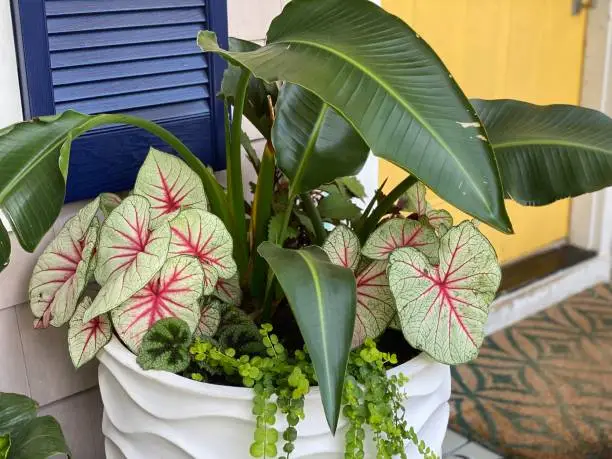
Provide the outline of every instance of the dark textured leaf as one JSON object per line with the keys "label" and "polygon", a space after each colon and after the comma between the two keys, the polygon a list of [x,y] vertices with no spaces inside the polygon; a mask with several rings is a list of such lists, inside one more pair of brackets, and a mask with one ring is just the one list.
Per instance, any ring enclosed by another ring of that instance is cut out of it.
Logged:
{"label": "dark textured leaf", "polygon": [[512,100],[473,100],[474,105],[488,133],[497,157],[506,193],[512,199],[524,205],[544,205],[566,197],[576,196],[612,185],[612,119],[595,110],[567,105],[539,106]]}
{"label": "dark textured leaf", "polygon": [[11,436],[12,443],[10,452],[9,459],[46,459],[60,455],[65,455],[71,457],[69,448],[65,440],[60,426],[56,420],[49,416],[43,416],[31,420],[19,428],[17,432]]}
{"label": "dark textured leaf", "polygon": [[300,250],[284,249],[266,241],[257,250],[266,260],[274,272],[288,300],[310,354],[318,380],[327,421],[334,434],[336,430],[348,357],[350,351],[356,312],[356,282],[352,270],[332,264],[323,250],[317,247],[310,247]]}
{"label": "dark textured leaf", "polygon": [[259,330],[255,323],[245,312],[238,308],[227,304],[220,304],[221,320],[215,337],[223,348],[231,347],[239,354],[260,354],[265,350]]}
{"label": "dark textured leaf", "polygon": [[[249,86],[247,90],[247,97],[244,109],[244,114],[247,118],[258,130],[266,139],[270,139],[272,124],[269,107],[268,96],[272,97],[271,100],[273,107],[275,105],[278,97],[278,88],[276,83],[269,83],[255,77],[251,77],[249,81]],[[237,84],[241,74],[241,68],[231,65],[225,70],[219,96],[226,99],[233,104],[236,93]],[[253,51],[261,47],[256,43],[236,38],[229,37],[229,49],[236,52]]]}
{"label": "dark textured leaf", "polygon": [[162,370],[174,373],[178,373],[186,369],[189,364],[189,347],[192,341],[192,333],[189,326],[185,321],[173,317],[159,320],[144,336],[137,359],[137,361],[142,368],[146,370]]}
{"label": "dark textured leaf", "polygon": [[[272,130],[272,138],[279,167],[292,182],[300,171],[300,184],[293,190],[297,193],[308,191],[337,178],[357,174],[363,166],[369,154],[369,147],[347,121],[312,92],[294,84],[285,84],[281,90],[277,106],[277,117]],[[320,121],[317,133],[313,132]],[[314,141],[314,145],[308,145]]]}
{"label": "dark textured leaf", "polygon": [[266,46],[250,52],[228,52],[219,48],[212,32],[200,32],[198,42],[204,50],[218,53],[233,63],[246,67],[258,77],[268,81],[284,80],[304,87],[333,107],[356,129],[375,154],[400,166],[424,182],[446,201],[502,231],[509,232],[511,227],[504,205],[500,178],[492,148],[473,108],[434,51],[404,22],[367,0],[352,0],[348,8],[346,0],[292,0],[273,22],[268,32]]}

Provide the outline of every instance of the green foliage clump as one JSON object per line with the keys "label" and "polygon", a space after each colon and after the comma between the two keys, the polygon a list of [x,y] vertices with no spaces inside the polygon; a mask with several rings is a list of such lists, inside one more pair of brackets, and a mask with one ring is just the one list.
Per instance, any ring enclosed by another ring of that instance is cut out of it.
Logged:
{"label": "green foliage clump", "polygon": [[[305,417],[304,398],[316,382],[316,376],[306,348],[289,353],[273,332],[272,324],[263,324],[258,332],[266,354],[260,356],[238,355],[234,348],[223,348],[210,341],[197,340],[190,348],[194,368],[199,370],[191,373],[191,378],[197,381],[208,380],[211,375],[222,374],[231,382],[253,388],[255,393],[252,412],[256,419],[256,427],[249,451],[253,458],[270,458],[289,459],[295,448],[295,442],[298,436],[297,425]],[[404,442],[408,440],[414,443],[425,459],[436,459],[436,455],[419,439],[414,431],[403,418],[404,410],[402,404],[406,396],[401,389],[408,379],[402,374],[387,377],[386,372],[390,365],[397,364],[397,357],[393,354],[381,352],[373,340],[367,339],[364,345],[351,353],[343,395],[343,413],[349,424],[345,439],[345,458],[364,458],[365,426],[372,430],[378,458],[385,459],[397,455],[405,459]],[[282,451],[278,457],[279,432],[276,427],[279,411],[284,417],[287,425],[282,434]]]}

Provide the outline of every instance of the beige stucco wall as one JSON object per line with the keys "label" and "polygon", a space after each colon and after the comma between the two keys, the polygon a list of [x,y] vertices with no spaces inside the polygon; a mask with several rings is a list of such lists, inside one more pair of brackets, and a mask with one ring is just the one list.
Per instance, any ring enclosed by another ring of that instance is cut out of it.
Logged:
{"label": "beige stucco wall", "polygon": [[[97,386],[97,365],[93,363],[78,371],[74,370],[68,356],[66,342],[66,329],[52,328],[40,331],[32,328],[32,316],[25,301],[28,281],[36,257],[21,250],[17,242],[13,241],[11,263],[0,275],[0,391],[25,393],[37,400],[42,407],[42,413],[55,415],[62,425],[76,459],[100,459],[104,458],[102,434],[100,429],[102,404]],[[22,119],[18,77],[9,0],[0,0],[0,128]],[[230,34],[242,38],[263,42],[269,21],[280,12],[285,1],[281,0],[258,0],[255,8],[253,0],[228,0]],[[58,231],[66,217],[78,207],[73,205],[66,208],[63,215],[40,245],[45,246]],[[248,129],[258,150],[263,150],[263,143],[254,129]]]}

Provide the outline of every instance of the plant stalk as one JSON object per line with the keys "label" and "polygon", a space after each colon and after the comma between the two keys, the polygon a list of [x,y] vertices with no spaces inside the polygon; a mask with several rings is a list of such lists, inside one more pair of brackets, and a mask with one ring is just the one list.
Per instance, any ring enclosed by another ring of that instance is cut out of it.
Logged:
{"label": "plant stalk", "polygon": [[309,193],[302,193],[300,197],[303,203],[303,206],[305,211],[312,223],[315,233],[316,240],[315,241],[317,245],[321,246],[325,241],[327,234],[325,230],[324,225],[319,212],[315,205],[313,200]]}
{"label": "plant stalk", "polygon": [[189,148],[170,132],[153,122],[135,116],[119,114],[102,114],[96,116],[73,131],[72,136],[75,138],[87,131],[98,126],[106,124],[124,124],[136,126],[147,131],[161,139],[174,149],[176,152],[185,162],[201,179],[206,193],[210,202],[212,212],[221,218],[225,225],[229,228],[231,224],[231,218],[227,207],[227,197],[223,189],[219,184],[211,170],[204,165],[197,156],[194,155]]}
{"label": "plant stalk", "polygon": [[359,230],[358,235],[361,242],[363,244],[371,232],[375,229],[379,222],[395,204],[405,191],[418,182],[417,178],[411,175],[409,175],[393,189],[391,191],[380,203],[373,211]]}
{"label": "plant stalk", "polygon": [[246,218],[245,212],[241,160],[241,145],[242,121],[248,85],[251,74],[249,71],[243,69],[236,90],[236,95],[234,103],[234,111],[231,125],[230,142],[229,151],[226,152],[227,160],[228,194],[230,205],[230,212],[233,218],[234,224],[233,226],[234,254],[240,275],[243,276],[248,266],[248,252]]}

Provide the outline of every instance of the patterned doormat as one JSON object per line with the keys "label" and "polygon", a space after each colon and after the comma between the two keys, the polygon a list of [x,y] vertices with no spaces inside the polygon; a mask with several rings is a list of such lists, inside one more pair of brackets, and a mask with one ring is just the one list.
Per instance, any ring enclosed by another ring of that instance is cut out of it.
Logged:
{"label": "patterned doormat", "polygon": [[562,459],[612,459],[612,287],[601,285],[579,294],[535,316],[524,320],[487,338],[475,362],[454,368],[451,423],[450,428],[507,458]]}

